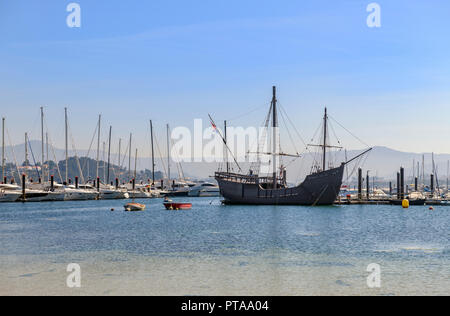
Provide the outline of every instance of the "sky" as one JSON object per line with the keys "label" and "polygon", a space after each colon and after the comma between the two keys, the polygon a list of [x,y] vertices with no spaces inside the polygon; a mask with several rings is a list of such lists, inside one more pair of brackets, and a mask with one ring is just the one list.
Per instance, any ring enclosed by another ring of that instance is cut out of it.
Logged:
{"label": "sky", "polygon": [[[28,131],[33,139],[39,139],[39,107],[44,106],[48,131],[55,147],[64,147],[64,107],[68,107],[71,135],[78,149],[87,149],[91,142],[99,113],[103,117],[102,140],[106,140],[109,126],[113,127],[114,152],[119,138],[127,139],[132,132],[139,147],[148,152],[149,119],[153,120],[160,144],[164,143],[165,125],[193,127],[193,119],[202,118],[208,127],[208,112],[219,122],[227,119],[232,126],[259,126],[263,122],[271,97],[273,84],[278,87],[278,100],[304,139],[310,139],[319,125],[325,105],[332,117],[370,146],[385,146],[404,151],[450,153],[450,90],[450,3],[446,1],[395,0],[377,1],[381,8],[381,28],[368,28],[366,21],[369,14],[365,8],[373,1],[353,0],[281,1],[227,0],[140,1],[94,0],[65,1],[61,0],[0,0],[0,116],[5,117],[12,142],[16,144],[23,142],[23,134]],[[68,28],[66,7],[73,1],[81,6],[81,28]],[[335,125],[341,143],[351,150],[366,146]]]}

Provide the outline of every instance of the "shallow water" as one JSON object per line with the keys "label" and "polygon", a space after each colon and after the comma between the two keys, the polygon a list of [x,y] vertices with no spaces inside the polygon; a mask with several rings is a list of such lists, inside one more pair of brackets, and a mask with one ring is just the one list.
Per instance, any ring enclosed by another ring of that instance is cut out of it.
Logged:
{"label": "shallow water", "polygon": [[[433,212],[424,207],[412,207],[407,210],[394,206],[344,206],[322,207],[268,206],[221,206],[219,199],[192,198],[193,209],[189,211],[166,211],[159,199],[137,201],[148,205],[146,212],[132,213],[122,212],[124,201],[83,201],[21,204],[0,204],[0,294],[126,295],[130,294],[167,295],[299,295],[308,294],[383,295],[450,294],[450,207],[436,207]],[[81,265],[83,282],[81,289],[68,289],[65,285],[67,265],[73,262]],[[369,274],[366,270],[370,263],[380,264],[382,271],[382,286],[378,289],[369,289],[366,280]]]}

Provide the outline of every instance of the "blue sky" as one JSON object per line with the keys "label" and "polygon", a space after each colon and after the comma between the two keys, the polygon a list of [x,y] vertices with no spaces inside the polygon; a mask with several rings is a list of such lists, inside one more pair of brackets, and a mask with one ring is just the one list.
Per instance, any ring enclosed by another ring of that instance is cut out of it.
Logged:
{"label": "blue sky", "polygon": [[[5,117],[14,142],[20,143],[26,130],[38,139],[40,106],[45,106],[49,130],[56,145],[63,146],[63,107],[68,106],[73,135],[78,148],[88,148],[99,112],[104,116],[104,138],[111,123],[115,139],[134,133],[141,146],[147,146],[148,120],[152,118],[163,143],[164,127],[167,122],[174,126],[192,126],[194,117],[206,119],[209,112],[219,121],[230,119],[230,125],[259,125],[263,120],[273,84],[278,86],[279,100],[305,139],[311,138],[319,123],[324,106],[328,107],[331,115],[370,145],[381,145],[412,152],[449,152],[450,84],[450,3],[446,1],[426,1],[412,0],[380,1],[382,28],[368,28],[366,7],[371,1],[267,1],[263,0],[155,1],[77,0],[81,7],[82,27],[76,30],[66,26],[66,6],[73,1],[53,0],[0,0],[0,115]],[[340,129],[342,143],[351,149],[363,146]],[[241,117],[245,112],[262,106],[261,112]]]}

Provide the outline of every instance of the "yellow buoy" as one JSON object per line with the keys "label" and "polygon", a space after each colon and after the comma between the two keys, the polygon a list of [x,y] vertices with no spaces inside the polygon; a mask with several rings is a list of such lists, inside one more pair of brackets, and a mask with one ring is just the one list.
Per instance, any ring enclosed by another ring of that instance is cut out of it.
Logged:
{"label": "yellow buoy", "polygon": [[406,209],[409,208],[410,205],[409,200],[405,199],[402,201],[402,207]]}

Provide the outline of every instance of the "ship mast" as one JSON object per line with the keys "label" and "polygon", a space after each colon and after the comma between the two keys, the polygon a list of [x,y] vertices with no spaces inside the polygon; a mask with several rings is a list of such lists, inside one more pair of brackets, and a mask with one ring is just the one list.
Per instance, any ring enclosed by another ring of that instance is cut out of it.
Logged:
{"label": "ship mast", "polygon": [[[1,181],[3,182],[5,177],[5,118],[2,118],[2,177]],[[6,185],[6,182],[5,183]]]}
{"label": "ship mast", "polygon": [[68,133],[67,110],[67,106],[65,109],[65,158],[66,162],[65,167],[65,181],[67,185],[68,183]]}
{"label": "ship mast", "polygon": [[[166,127],[167,129],[167,157],[168,161],[167,162],[168,178],[169,184],[170,182],[170,137],[169,139],[170,129],[169,125],[168,123]],[[169,185],[170,187],[170,184]]]}
{"label": "ship mast", "polygon": [[[308,146],[311,146],[318,147],[322,148],[323,153],[322,164],[322,172],[327,170],[326,169],[326,160],[327,148],[332,148],[341,149],[343,148],[339,146],[335,146],[327,145],[328,123],[328,115],[327,108],[325,108],[325,111],[323,121],[324,126],[323,129],[323,144],[318,144],[320,145],[314,144],[308,144]],[[321,166],[315,165],[319,170],[320,172],[320,167]],[[361,155],[356,156],[360,158]],[[351,161],[355,160],[354,159],[354,158],[350,160]],[[349,163],[349,162],[350,161],[346,162]]]}
{"label": "ship mast", "polygon": [[277,111],[276,106],[277,102],[276,95],[276,86],[273,86],[273,93],[272,106],[273,114],[272,112],[273,119],[272,117],[273,136],[273,158],[272,156],[273,164],[273,188],[276,189],[277,187],[277,181],[276,177],[277,173],[277,141],[276,143],[277,135]]}
{"label": "ship mast", "polygon": [[[226,147],[228,142],[227,135],[227,122],[225,119],[224,124],[224,141]],[[225,150],[225,155],[226,169],[227,173],[229,173],[230,167],[228,160],[228,152],[229,151]]]}
{"label": "ship mast", "polygon": [[324,121],[324,135],[323,152],[323,171],[327,170],[326,169],[326,151],[327,143],[326,145],[327,137],[327,108],[325,108]]}

